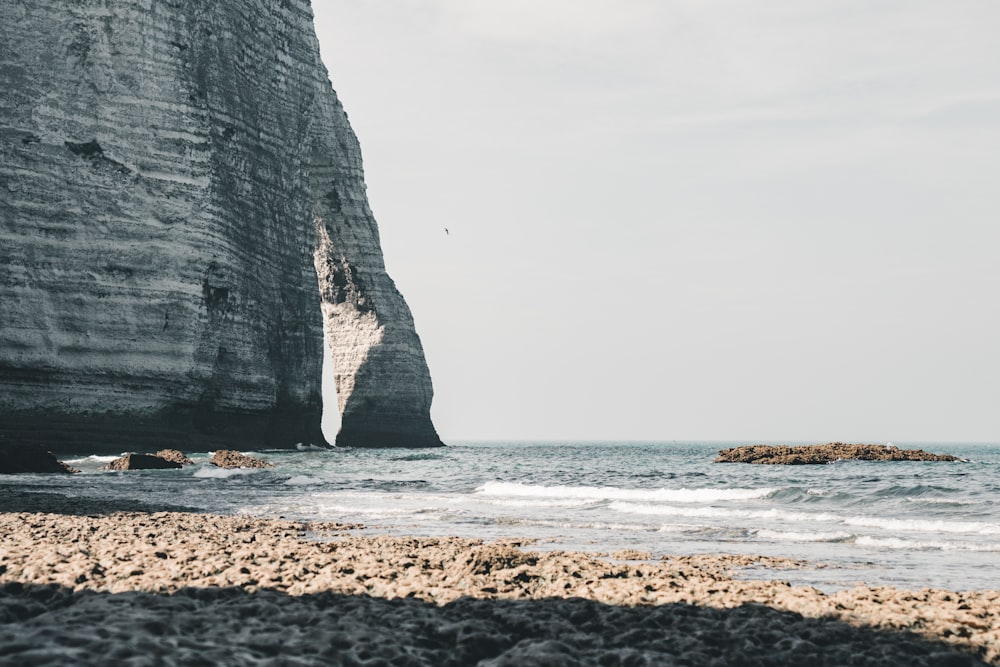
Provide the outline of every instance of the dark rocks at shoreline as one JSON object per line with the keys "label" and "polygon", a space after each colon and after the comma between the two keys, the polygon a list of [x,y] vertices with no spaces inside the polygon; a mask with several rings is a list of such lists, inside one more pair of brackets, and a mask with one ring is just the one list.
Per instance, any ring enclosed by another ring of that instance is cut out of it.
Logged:
{"label": "dark rocks at shoreline", "polygon": [[101,470],[117,471],[140,470],[171,469],[177,469],[182,467],[181,463],[163,458],[158,455],[147,454],[129,453],[101,467]]}
{"label": "dark rocks at shoreline", "polygon": [[218,450],[212,456],[210,463],[219,467],[232,469],[235,468],[270,468],[274,465],[262,459],[244,455],[234,450]]}
{"label": "dark rocks at shoreline", "polygon": [[826,464],[841,460],[886,461],[935,461],[954,462],[964,460],[951,455],[930,453],[921,449],[915,450],[903,450],[890,445],[851,444],[843,443],[829,443],[824,445],[788,446],[754,445],[737,447],[721,450],[715,462],[784,465]]}
{"label": "dark rocks at shoreline", "polygon": [[0,447],[0,474],[39,473],[70,474],[81,472],[61,462],[50,452],[40,446],[17,446],[3,443]]}

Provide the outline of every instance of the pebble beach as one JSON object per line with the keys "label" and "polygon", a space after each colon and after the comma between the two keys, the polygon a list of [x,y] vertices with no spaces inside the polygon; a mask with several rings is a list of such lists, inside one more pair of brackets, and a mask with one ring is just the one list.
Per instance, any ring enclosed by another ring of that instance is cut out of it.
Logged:
{"label": "pebble beach", "polygon": [[643,552],[596,553],[534,550],[526,541],[358,535],[358,525],[169,511],[121,511],[121,506],[88,505],[88,515],[65,510],[44,494],[21,494],[0,512],[0,665],[314,665],[743,665],[852,664],[961,665],[1000,664],[1000,591],[899,590],[889,587],[858,587],[830,593],[782,582],[780,572],[818,564],[780,558],[739,555],[679,555],[654,558]]}

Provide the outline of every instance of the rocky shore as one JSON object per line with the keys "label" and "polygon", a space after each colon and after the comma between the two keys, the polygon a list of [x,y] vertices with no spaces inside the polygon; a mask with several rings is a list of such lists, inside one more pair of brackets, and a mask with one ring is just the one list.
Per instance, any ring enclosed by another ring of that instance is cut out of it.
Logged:
{"label": "rocky shore", "polygon": [[735,578],[745,567],[788,568],[810,565],[781,559],[734,556],[677,556],[651,562],[649,554],[624,552],[607,556],[566,552],[538,552],[517,541],[485,542],[461,538],[359,537],[351,526],[171,512],[125,512],[79,516],[22,512],[0,513],[0,664],[99,664],[134,661],[138,664],[601,665],[852,664],[963,665],[1000,664],[1000,591],[959,592],[857,588],[830,594],[777,581],[749,581]]}
{"label": "rocky shore", "polygon": [[890,445],[830,443],[822,445],[789,446],[754,445],[731,448],[721,450],[715,462],[728,462],[762,464],[798,465],[809,464],[823,464],[843,460],[884,461],[937,461],[954,462],[963,460],[953,455],[928,453],[921,449],[915,450],[903,450]]}

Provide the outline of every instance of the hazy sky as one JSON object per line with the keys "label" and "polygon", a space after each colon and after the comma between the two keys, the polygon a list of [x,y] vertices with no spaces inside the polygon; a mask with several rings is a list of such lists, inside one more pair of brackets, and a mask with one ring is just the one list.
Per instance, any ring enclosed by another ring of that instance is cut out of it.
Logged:
{"label": "hazy sky", "polygon": [[370,201],[380,225],[387,267],[413,310],[435,385],[433,419],[443,439],[721,439],[830,441],[1000,441],[1000,4],[994,0],[756,0],[319,0],[313,3],[325,62],[363,148]]}

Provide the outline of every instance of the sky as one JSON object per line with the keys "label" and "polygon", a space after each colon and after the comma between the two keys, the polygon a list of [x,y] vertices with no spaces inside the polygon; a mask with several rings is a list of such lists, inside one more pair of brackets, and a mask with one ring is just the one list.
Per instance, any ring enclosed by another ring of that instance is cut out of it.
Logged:
{"label": "sky", "polygon": [[324,62],[362,145],[370,203],[379,223],[387,268],[414,312],[436,390],[431,416],[443,440],[696,440],[902,442],[1000,441],[1000,38],[1000,4],[993,0],[756,0],[319,0],[313,3]]}

